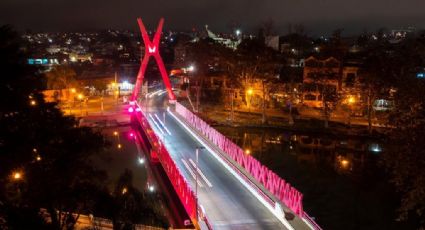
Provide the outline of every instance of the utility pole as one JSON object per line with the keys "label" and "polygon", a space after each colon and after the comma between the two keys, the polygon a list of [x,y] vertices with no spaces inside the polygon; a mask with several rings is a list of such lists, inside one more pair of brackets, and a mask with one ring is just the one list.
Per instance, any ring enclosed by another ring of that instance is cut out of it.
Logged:
{"label": "utility pole", "polygon": [[231,99],[231,121],[233,125],[234,117],[234,100],[235,92],[233,88],[230,90],[232,90]]}
{"label": "utility pole", "polygon": [[367,102],[367,108],[368,124],[368,130],[370,134],[372,132],[372,128],[371,113],[371,90],[370,85],[368,89]]}
{"label": "utility pole", "polygon": [[101,101],[101,113],[103,116],[104,108],[104,103],[103,98],[104,100],[103,95],[103,93],[100,99]]}
{"label": "utility pole", "polygon": [[266,122],[265,102],[265,88],[264,84],[265,80],[262,80],[262,86],[263,96],[262,111],[262,124],[265,124]]}

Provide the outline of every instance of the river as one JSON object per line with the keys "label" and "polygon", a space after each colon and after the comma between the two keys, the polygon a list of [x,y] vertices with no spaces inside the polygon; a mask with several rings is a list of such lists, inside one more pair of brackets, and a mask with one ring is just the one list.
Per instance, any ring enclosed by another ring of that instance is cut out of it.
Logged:
{"label": "river", "polygon": [[252,155],[287,181],[304,194],[304,208],[318,223],[324,229],[411,229],[407,224],[395,221],[399,198],[380,163],[380,156],[385,153],[386,148],[381,140],[376,139],[331,135],[323,135],[284,131],[277,129],[245,128],[234,127],[215,127],[221,132],[227,136],[244,149],[245,153]]}

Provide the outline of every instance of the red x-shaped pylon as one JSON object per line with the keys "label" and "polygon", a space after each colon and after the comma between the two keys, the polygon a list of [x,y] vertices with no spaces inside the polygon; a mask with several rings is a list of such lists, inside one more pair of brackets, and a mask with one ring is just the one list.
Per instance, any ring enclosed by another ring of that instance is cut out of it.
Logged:
{"label": "red x-shaped pylon", "polygon": [[137,20],[142,35],[143,41],[145,45],[145,53],[143,58],[141,61],[141,65],[138,73],[135,87],[132,96],[132,101],[137,100],[141,84],[142,84],[147,65],[150,57],[153,56],[155,59],[159,68],[162,77],[169,96],[169,100],[173,102],[175,101],[175,96],[172,90],[171,84],[167,73],[162,59],[159,53],[159,47],[160,39],[164,20],[162,17],[160,20],[155,34],[152,41],[151,41],[144,25],[140,17]]}

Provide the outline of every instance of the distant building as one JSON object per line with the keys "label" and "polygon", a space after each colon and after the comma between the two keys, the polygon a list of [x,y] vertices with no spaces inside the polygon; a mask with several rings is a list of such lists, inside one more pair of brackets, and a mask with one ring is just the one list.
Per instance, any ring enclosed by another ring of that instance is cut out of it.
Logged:
{"label": "distant building", "polygon": [[38,65],[47,66],[58,65],[60,64],[57,58],[28,58],[27,60],[27,64],[32,65]]}
{"label": "distant building", "polygon": [[275,50],[276,51],[281,51],[280,48],[280,36],[267,36],[266,38],[265,36],[264,42],[266,46],[271,48]]}
{"label": "distant building", "polygon": [[208,25],[206,25],[205,28],[207,32],[208,37],[215,41],[216,42],[225,46],[232,49],[236,49],[241,42],[241,36],[238,36],[238,38],[239,39],[235,40],[228,38],[223,38],[218,36],[208,29]]}
{"label": "distant building", "polygon": [[333,57],[329,57],[325,59],[321,59],[311,56],[306,59],[303,74],[303,103],[312,107],[323,107],[321,91],[322,87],[326,87],[329,89],[333,90],[342,97],[353,96],[360,98],[360,89],[361,91],[359,76],[359,70],[360,62],[353,60],[347,60],[343,63],[339,60]]}
{"label": "distant building", "polygon": [[92,60],[93,54],[89,53],[85,54],[74,53],[70,53],[69,56],[69,60],[72,62],[92,62]]}

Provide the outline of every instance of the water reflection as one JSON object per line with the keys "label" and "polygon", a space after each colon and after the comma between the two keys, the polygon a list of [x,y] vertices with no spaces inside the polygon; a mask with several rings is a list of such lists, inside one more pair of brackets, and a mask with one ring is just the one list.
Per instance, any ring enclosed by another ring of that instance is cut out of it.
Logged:
{"label": "water reflection", "polygon": [[359,138],[343,136],[288,132],[275,129],[261,129],[218,127],[217,129],[230,138],[244,150],[246,154],[250,154],[304,193],[304,209],[317,218],[319,224],[325,229],[392,229],[400,226],[394,221],[396,205],[394,197],[393,189],[389,184],[383,169],[379,166],[378,162],[381,155],[385,150],[383,143],[375,139]]}
{"label": "water reflection", "polygon": [[244,150],[246,154],[252,154],[261,161],[264,154],[274,154],[286,152],[296,157],[297,161],[310,163],[319,167],[327,167],[332,168],[336,173],[352,174],[359,174],[367,165],[376,163],[376,155],[383,151],[382,143],[371,139],[336,136],[323,136],[311,134],[304,134],[284,132],[279,132],[268,130],[262,130],[246,129],[218,128],[228,136]]}

